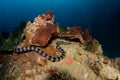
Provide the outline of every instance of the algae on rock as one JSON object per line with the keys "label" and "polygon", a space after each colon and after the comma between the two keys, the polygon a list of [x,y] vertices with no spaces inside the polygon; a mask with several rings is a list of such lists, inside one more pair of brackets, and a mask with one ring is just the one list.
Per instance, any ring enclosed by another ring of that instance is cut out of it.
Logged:
{"label": "algae on rock", "polygon": [[13,33],[11,31],[9,34],[9,37],[3,41],[2,50],[9,50],[7,51],[12,50],[12,48],[14,45],[14,40]]}
{"label": "algae on rock", "polygon": [[99,44],[98,41],[97,42],[94,38],[92,41],[88,43],[86,48],[85,49],[90,52],[95,53],[95,52],[97,49]]}

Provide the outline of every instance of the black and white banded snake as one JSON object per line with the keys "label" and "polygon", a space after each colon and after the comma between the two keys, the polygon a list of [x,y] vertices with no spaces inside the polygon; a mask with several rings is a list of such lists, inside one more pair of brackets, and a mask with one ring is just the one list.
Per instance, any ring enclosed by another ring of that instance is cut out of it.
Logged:
{"label": "black and white banded snake", "polygon": [[65,57],[65,51],[59,46],[62,45],[66,44],[64,45],[69,44],[69,42],[59,41],[60,42],[56,42],[56,49],[58,49],[61,53],[61,55],[60,56],[56,56],[54,57],[48,54],[43,51],[37,46],[32,45],[25,47],[19,48],[15,48],[14,47],[13,52],[18,53],[26,52],[33,51],[37,52],[38,53],[42,56],[49,60],[49,61],[53,62],[57,62],[61,60]]}

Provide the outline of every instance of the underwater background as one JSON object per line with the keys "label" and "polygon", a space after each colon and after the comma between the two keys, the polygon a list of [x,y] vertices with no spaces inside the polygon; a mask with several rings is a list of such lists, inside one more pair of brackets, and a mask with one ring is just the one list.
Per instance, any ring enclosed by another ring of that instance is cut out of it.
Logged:
{"label": "underwater background", "polygon": [[55,16],[55,23],[59,23],[62,27],[66,28],[67,27],[79,26],[85,29],[86,28],[88,28],[90,33],[93,37],[99,41],[102,46],[105,55],[112,58],[115,57],[120,57],[120,32],[119,34],[120,26],[120,0],[0,0],[0,32],[3,32],[4,34],[5,35],[10,32],[14,30],[17,26],[19,26],[21,21],[25,21],[26,22],[30,20],[31,21],[35,20],[34,19],[34,17],[39,16],[37,15],[42,14],[49,10],[53,11],[53,12]]}

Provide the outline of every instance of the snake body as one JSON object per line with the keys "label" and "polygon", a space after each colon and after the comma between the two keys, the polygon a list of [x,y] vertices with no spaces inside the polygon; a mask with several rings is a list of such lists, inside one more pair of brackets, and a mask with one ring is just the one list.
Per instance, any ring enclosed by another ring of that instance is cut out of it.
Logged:
{"label": "snake body", "polygon": [[59,46],[63,44],[68,44],[68,43],[61,41],[56,43],[56,47],[61,53],[61,55],[59,56],[55,56],[55,57],[48,54],[41,50],[39,47],[32,45],[25,47],[19,48],[15,48],[14,47],[13,52],[18,53],[26,52],[33,51],[37,52],[38,53],[42,56],[51,61],[52,62],[57,62],[61,60],[65,57],[65,51]]}

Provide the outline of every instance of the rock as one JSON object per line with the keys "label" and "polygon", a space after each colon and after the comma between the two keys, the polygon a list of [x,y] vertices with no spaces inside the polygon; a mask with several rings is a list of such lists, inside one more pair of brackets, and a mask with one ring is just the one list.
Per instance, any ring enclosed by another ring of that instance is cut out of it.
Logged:
{"label": "rock", "polygon": [[[90,52],[86,51],[81,45],[79,42],[70,42],[70,44],[65,45],[61,45],[61,46],[65,51],[66,52],[65,55],[66,55],[64,59],[58,62],[51,62],[47,60],[46,64],[41,65],[35,64],[32,65],[33,67],[30,68],[25,70],[26,76],[24,75],[25,80],[29,78],[30,79],[32,78],[33,80],[33,74],[35,80],[50,80],[51,78],[55,78],[57,80],[59,77],[61,80],[65,80],[65,78],[71,80],[98,80],[115,79],[119,78],[117,79],[119,80],[120,78],[119,79],[120,74],[118,69],[111,65],[113,63],[104,63],[104,60],[106,60],[104,55],[101,55],[102,49],[100,48],[97,49],[101,49],[101,51],[99,50],[101,54],[97,54]],[[56,43],[56,41],[61,41],[61,39],[55,39],[51,44],[51,45]],[[98,46],[99,47],[101,47],[99,43]],[[20,78],[21,78],[21,76],[17,77]],[[31,57],[35,57],[34,55]],[[108,60],[109,61],[110,61],[109,57]],[[21,66],[23,64],[22,62]],[[28,61],[30,62],[30,60]],[[28,64],[30,65],[32,64]],[[20,70],[22,70],[21,68]],[[50,72],[51,71],[53,72]]]}

